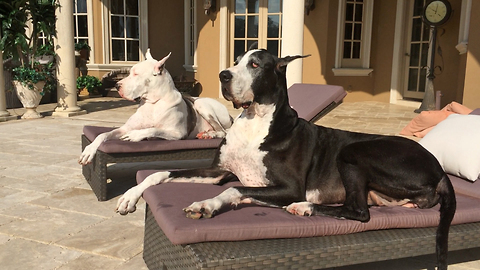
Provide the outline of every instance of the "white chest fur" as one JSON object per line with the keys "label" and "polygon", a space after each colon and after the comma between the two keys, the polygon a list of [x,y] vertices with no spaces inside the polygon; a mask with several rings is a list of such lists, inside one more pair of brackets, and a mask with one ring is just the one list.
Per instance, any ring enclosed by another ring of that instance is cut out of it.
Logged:
{"label": "white chest fur", "polygon": [[255,114],[244,111],[232,126],[226,136],[226,144],[221,147],[220,152],[220,166],[230,171],[236,175],[244,186],[265,186],[270,182],[266,178],[266,168],[263,162],[263,158],[268,153],[259,149],[260,145],[264,142],[265,138],[268,134],[269,129],[275,107],[274,105],[260,105],[256,104]]}

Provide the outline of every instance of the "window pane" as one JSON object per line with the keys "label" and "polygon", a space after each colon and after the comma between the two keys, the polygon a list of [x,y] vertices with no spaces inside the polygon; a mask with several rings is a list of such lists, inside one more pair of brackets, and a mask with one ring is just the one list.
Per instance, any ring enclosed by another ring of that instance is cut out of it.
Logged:
{"label": "window pane", "polygon": [[236,0],[235,3],[235,13],[238,14],[246,14],[246,5],[245,0]]}
{"label": "window pane", "polygon": [[259,13],[259,0],[248,0],[248,13]]}
{"label": "window pane", "polygon": [[352,58],[354,59],[358,59],[360,58],[360,54],[361,44],[360,42],[353,42]]}
{"label": "window pane", "polygon": [[271,13],[279,13],[281,11],[282,1],[280,0],[269,0],[268,3],[268,12]]}
{"label": "window pane", "polygon": [[139,26],[138,17],[127,17],[126,19],[127,29],[126,27],[127,34],[127,38],[133,38],[138,39],[139,37]]}
{"label": "window pane", "polygon": [[248,16],[247,19],[247,37],[252,38],[252,37],[254,38],[258,37],[258,16]]}
{"label": "window pane", "polygon": [[136,0],[126,0],[126,14],[129,15],[139,15],[138,8],[138,1]]}
{"label": "window pane", "polygon": [[419,65],[420,51],[420,44],[416,43],[418,44],[411,44],[410,55],[410,66],[417,66]]}
{"label": "window pane", "polygon": [[354,4],[350,3],[349,2],[346,6],[346,21],[353,21],[354,8]]}
{"label": "window pane", "polygon": [[278,49],[279,45],[279,41],[277,40],[268,40],[267,43],[267,51],[274,55],[279,56],[279,53]]}
{"label": "window pane", "polygon": [[421,66],[423,67],[427,66],[427,62],[428,54],[429,44],[427,43],[422,43],[421,60]]}
{"label": "window pane", "polygon": [[357,22],[361,22],[363,17],[363,4],[356,4],[355,7],[355,21]]}
{"label": "window pane", "polygon": [[344,49],[343,58],[348,59],[352,58],[351,57],[351,43],[349,42],[344,42]]}
{"label": "window pane", "polygon": [[430,33],[430,28],[427,24],[423,24],[423,39],[421,40],[425,41],[429,41]]}
{"label": "window pane", "polygon": [[87,15],[77,15],[78,23],[78,32],[76,36],[84,37],[88,36]]}
{"label": "window pane", "polygon": [[87,11],[86,0],[76,0],[76,12],[79,13],[87,13]]}
{"label": "window pane", "polygon": [[362,28],[362,24],[357,24],[359,23],[355,24],[354,25],[354,31],[353,36],[354,40],[361,40],[361,34]]}
{"label": "window pane", "polygon": [[414,18],[413,21],[412,29],[412,33],[411,40],[414,41],[420,41],[421,39],[422,27],[422,22],[421,18]]}
{"label": "window pane", "polygon": [[124,40],[112,40],[112,60],[115,61],[125,61],[125,51],[124,53],[125,48],[125,44]]}
{"label": "window pane", "polygon": [[112,37],[124,37],[124,26],[123,17],[117,16],[111,16],[111,27]]}
{"label": "window pane", "polygon": [[421,92],[425,92],[426,81],[427,71],[425,68],[422,68],[420,71],[420,75],[419,82],[418,91]]}
{"label": "window pane", "polygon": [[353,24],[351,23],[345,23],[344,38],[346,40],[351,40],[352,38],[353,28]]}
{"label": "window pane", "polygon": [[236,60],[238,56],[245,52],[245,40],[235,40],[234,43],[234,58],[232,59]]}
{"label": "window pane", "polygon": [[268,24],[267,37],[270,38],[278,38],[279,36],[279,15],[272,15],[268,16]]}
{"label": "window pane", "polygon": [[234,37],[237,38],[244,38],[245,36],[245,17],[243,16],[235,16],[235,30]]}
{"label": "window pane", "polygon": [[414,9],[413,16],[421,16],[423,12],[424,6],[424,0],[415,0],[414,5]]}
{"label": "window pane", "polygon": [[416,91],[417,87],[418,75],[418,71],[415,67],[414,69],[409,69],[408,84],[408,90],[411,91]]}
{"label": "window pane", "polygon": [[139,41],[128,40],[127,43],[127,61],[139,61]]}
{"label": "window pane", "polygon": [[111,14],[124,14],[124,11],[123,0],[111,0]]}

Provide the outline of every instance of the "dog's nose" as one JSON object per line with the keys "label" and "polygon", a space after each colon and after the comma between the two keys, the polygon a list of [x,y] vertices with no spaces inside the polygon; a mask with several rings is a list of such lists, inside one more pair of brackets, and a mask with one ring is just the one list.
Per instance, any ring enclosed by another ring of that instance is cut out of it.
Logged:
{"label": "dog's nose", "polygon": [[223,70],[225,71],[220,72],[219,76],[220,80],[222,83],[226,83],[230,82],[233,76],[231,72],[227,70]]}

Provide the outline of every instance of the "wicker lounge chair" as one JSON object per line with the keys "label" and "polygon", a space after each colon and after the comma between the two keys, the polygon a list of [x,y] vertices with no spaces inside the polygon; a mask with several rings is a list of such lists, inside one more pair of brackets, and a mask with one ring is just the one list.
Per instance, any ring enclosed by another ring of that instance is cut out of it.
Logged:
{"label": "wicker lounge chair", "polygon": [[[371,219],[368,223],[317,216],[313,217],[301,217],[289,215],[280,209],[256,206],[244,206],[235,211],[225,211],[214,218],[199,221],[185,218],[182,208],[193,202],[213,197],[235,183],[229,183],[225,186],[185,183],[168,183],[147,188],[143,195],[146,203],[144,247],[143,258],[150,269],[321,269],[418,256],[435,253],[435,238],[438,221],[438,205],[431,209],[412,209],[400,207],[370,207]],[[449,251],[461,250],[480,247],[480,212],[477,207],[480,203],[480,180],[473,182],[449,175],[456,192],[457,202],[457,210],[449,233]],[[138,184],[155,170],[137,172]],[[427,268],[433,267],[434,262],[425,262]],[[471,113],[480,115],[480,108]]]}
{"label": "wicker lounge chair", "polygon": [[[402,207],[379,207],[373,210],[371,222],[380,226],[367,231],[361,231],[362,223],[323,217],[314,217],[318,224],[311,230],[318,234],[325,234],[324,228],[334,231],[324,236],[311,236],[303,228],[311,226],[312,220],[292,220],[292,218],[300,219],[304,217],[291,216],[279,209],[251,206],[225,212],[209,220],[190,220],[185,218],[181,209],[194,201],[204,199],[217,192],[220,187],[210,185],[170,183],[152,187],[146,190],[143,197],[147,203],[145,222],[144,250],[143,257],[149,269],[319,269],[424,255],[435,253],[436,216],[438,219],[438,208],[430,209],[402,209]],[[458,207],[454,223],[450,230],[449,251],[480,247],[480,214],[478,210],[480,203],[480,182],[472,184],[451,175],[457,193]],[[136,181],[141,181],[154,171],[138,171]],[[424,227],[423,212],[427,218],[431,218],[429,227]],[[250,219],[269,219],[267,223],[255,222],[251,223]],[[298,230],[297,235],[285,236],[285,231]],[[408,228],[410,221],[412,227],[423,226],[419,228]],[[415,212],[412,216],[406,215],[409,211]],[[297,225],[287,224],[297,221]],[[245,231],[237,232],[238,227]],[[190,237],[194,243],[188,243]],[[349,227],[353,233],[348,232]]]}
{"label": "wicker lounge chair", "polygon": [[[222,139],[202,140],[193,139],[176,141],[156,140],[136,142],[130,142],[118,140],[113,140],[105,142],[99,147],[94,158],[90,164],[83,166],[82,173],[100,202],[109,199],[107,179],[107,164],[112,163],[124,163],[179,160],[213,159],[217,148]],[[289,90],[290,104],[298,111],[299,116],[307,120],[314,121],[320,117],[341,101],[345,97],[346,93],[341,86],[306,84],[294,84]],[[82,143],[82,151],[88,145],[101,133],[112,130],[112,127],[85,126],[81,137]]]}

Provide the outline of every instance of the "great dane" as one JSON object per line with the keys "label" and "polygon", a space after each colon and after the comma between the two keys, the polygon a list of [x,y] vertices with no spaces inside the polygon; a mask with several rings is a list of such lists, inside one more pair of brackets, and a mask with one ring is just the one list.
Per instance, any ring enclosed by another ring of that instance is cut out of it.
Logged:
{"label": "great dane", "polygon": [[164,66],[171,54],[158,61],[151,56],[150,50],[146,50],[146,60],[131,67],[129,76],[118,82],[116,86],[120,95],[127,100],[140,101],[138,109],[127,121],[124,125],[109,132],[100,134],[92,143],[85,148],[79,159],[79,163],[84,165],[90,163],[102,142],[113,139],[119,139],[136,142],[149,138],[159,138],[169,140],[176,140],[197,137],[201,139],[218,138],[223,138],[233,122],[226,107],[218,101],[208,98],[196,98],[184,96],[176,89],[172,77]]}
{"label": "great dane", "polygon": [[126,192],[118,201],[117,211],[122,214],[134,211],[136,203],[145,189],[149,186],[167,182],[193,182],[219,184],[238,179],[244,186],[229,188],[214,198],[194,203],[184,209],[188,218],[210,218],[217,214],[223,206],[247,203],[273,207],[283,207],[288,212],[295,215],[322,215],[368,222],[370,218],[369,205],[402,205],[407,207],[430,208],[440,202],[440,221],[437,231],[437,256],[439,269],[447,269],[448,232],[456,209],[456,200],[452,184],[435,157],[416,142],[406,138],[350,132],[315,125],[298,118],[296,111],[289,106],[286,83],[286,67],[289,62],[304,56],[290,56],[278,58],[263,50],[250,50],[237,60],[236,64],[220,73],[223,96],[236,107],[244,109],[240,116],[236,119],[220,146],[211,168],[155,173],[146,178],[142,183]]}

